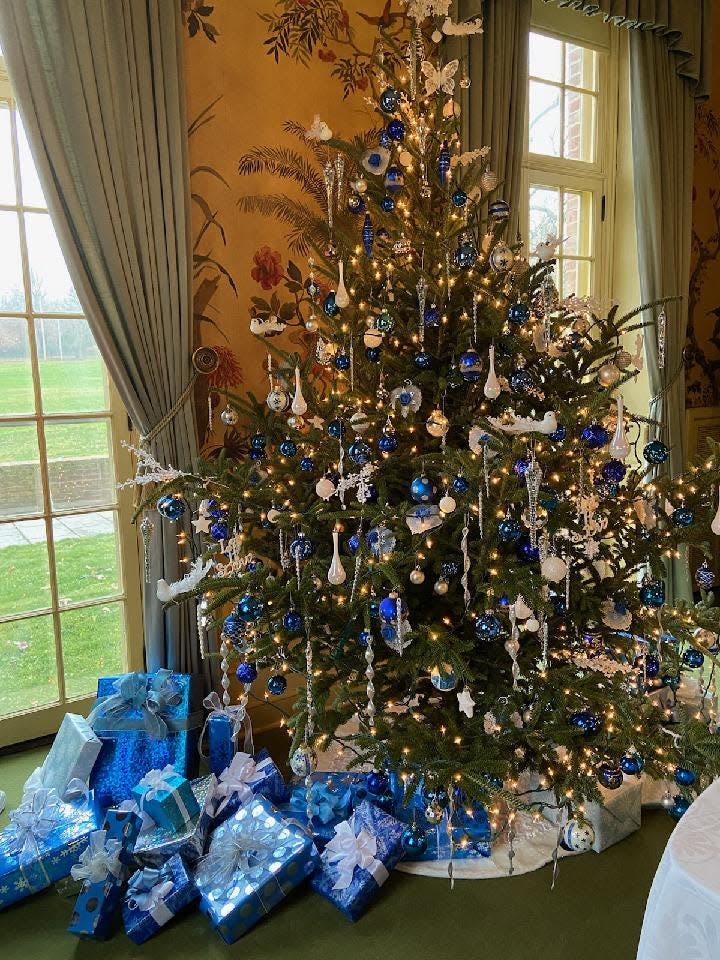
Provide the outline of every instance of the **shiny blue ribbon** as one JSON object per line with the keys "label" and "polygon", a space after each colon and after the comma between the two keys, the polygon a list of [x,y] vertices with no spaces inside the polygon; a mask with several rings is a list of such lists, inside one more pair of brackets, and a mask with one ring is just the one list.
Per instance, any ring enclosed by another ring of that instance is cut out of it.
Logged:
{"label": "shiny blue ribbon", "polygon": [[[114,683],[115,693],[98,701],[89,716],[88,721],[93,729],[102,732],[118,730],[143,729],[152,739],[165,739],[170,731],[187,729],[198,724],[198,717],[192,716],[175,720],[164,716],[169,707],[178,705],[182,699],[182,693],[171,680],[172,671],[162,668],[157,671],[148,687],[146,674],[130,673],[118,678]],[[138,720],[127,716],[133,710],[140,710],[142,715]]]}

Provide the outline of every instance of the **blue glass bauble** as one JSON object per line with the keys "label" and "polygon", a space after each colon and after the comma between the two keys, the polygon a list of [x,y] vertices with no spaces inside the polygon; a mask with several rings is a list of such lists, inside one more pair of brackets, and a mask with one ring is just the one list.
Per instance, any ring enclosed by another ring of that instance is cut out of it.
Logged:
{"label": "blue glass bauble", "polygon": [[626,468],[622,461],[616,459],[612,459],[603,464],[601,471],[602,477],[607,481],[615,483],[619,483],[624,477],[626,473]]}
{"label": "blue glass bauble", "polygon": [[498,525],[498,536],[500,541],[504,543],[512,543],[518,540],[522,534],[522,529],[520,523],[512,517],[505,517]]}
{"label": "blue glass bauble", "polygon": [[357,551],[360,545],[360,536],[356,533],[347,538],[346,545],[350,553],[354,555]]}
{"label": "blue glass bauble", "polygon": [[397,615],[398,599],[400,603],[401,617],[404,618],[408,615],[408,607],[404,599],[399,599],[397,595],[389,595],[380,602],[379,609],[379,613],[382,620],[389,623],[394,623],[397,619]]}
{"label": "blue glass bauble", "polygon": [[458,208],[462,208],[466,204],[468,197],[464,190],[458,187],[453,192],[451,196],[451,200],[454,206]]}
{"label": "blue glass bauble", "polygon": [[281,454],[286,457],[293,457],[297,452],[297,445],[291,438],[284,438],[279,445],[278,449]]}
{"label": "blue glass bauble", "polygon": [[269,693],[276,696],[282,695],[287,690],[287,680],[283,674],[275,674],[270,676],[267,680],[266,686]]}
{"label": "blue glass bauble", "polygon": [[497,222],[505,221],[509,218],[510,212],[510,207],[507,201],[502,199],[498,199],[489,204],[488,211],[489,217]]}
{"label": "blue glass bauble", "polygon": [[523,537],[516,543],[516,555],[520,561],[528,563],[538,561],[539,559],[539,547],[533,547],[528,537]]}
{"label": "blue glass bauble", "polygon": [[372,253],[374,238],[374,228],[370,216],[367,212],[363,221],[362,234],[362,240],[363,246],[366,256],[370,256]]}
{"label": "blue glass bauble", "polygon": [[258,621],[262,615],[264,608],[264,602],[259,598],[249,593],[243,595],[237,602],[234,612],[235,616],[244,623],[253,623]]}
{"label": "blue glass bauble", "polygon": [[285,629],[291,632],[295,632],[301,629],[303,625],[303,617],[297,610],[293,609],[287,611],[283,618],[283,625]]}
{"label": "blue glass bauble", "polygon": [[381,353],[381,348],[378,346],[374,347],[365,347],[365,353],[366,359],[371,362],[376,362],[379,360]]}
{"label": "blue glass bauble", "polygon": [[455,492],[462,494],[467,492],[471,486],[469,482],[463,475],[456,475],[452,482],[452,487]]}
{"label": "blue glass bauble", "polygon": [[[207,514],[214,519],[219,519],[226,515],[226,511],[222,509],[221,504],[215,499],[213,498],[208,501],[207,510]],[[262,441],[263,447],[265,443],[264,437],[258,435]],[[251,447],[255,437],[251,438]]]}
{"label": "blue glass bauble", "polygon": [[454,689],[457,684],[457,677],[455,673],[448,664],[442,664],[432,669],[430,675],[431,684],[439,691],[446,692]]}
{"label": "blue glass bauble", "polygon": [[[398,193],[405,185],[404,174],[400,167],[393,165],[387,168],[384,177],[384,185],[388,193]],[[391,197],[386,198],[392,201],[392,205],[389,209],[391,210],[395,207]],[[377,235],[380,236],[379,230]]]}
{"label": "blue glass bauble", "polygon": [[683,663],[690,668],[696,668],[702,666],[704,662],[704,655],[698,650],[692,647],[690,647],[684,651],[682,658]]}
{"label": "blue glass bauble", "polygon": [[385,453],[392,453],[397,449],[399,442],[397,435],[394,433],[384,433],[378,441],[378,446],[381,451]]}
{"label": "blue glass bauble", "polygon": [[564,441],[567,436],[567,429],[563,424],[559,424],[557,428],[554,432],[549,435],[550,440],[555,443],[560,443]]}
{"label": "blue glass bauble", "polygon": [[341,352],[335,355],[334,362],[335,367],[339,370],[344,371],[349,369],[351,364],[350,358],[348,354],[344,352]]}
{"label": "blue glass bauble", "polygon": [[613,790],[617,789],[623,785],[623,771],[615,762],[605,761],[598,766],[597,771],[597,779],[606,789]]}
{"label": "blue glass bauble", "polygon": [[440,325],[441,315],[441,310],[434,303],[426,305],[423,316],[424,325],[428,327],[434,327]]}
{"label": "blue glass bauble", "polygon": [[291,541],[289,548],[289,552],[294,559],[306,560],[312,556],[314,552],[314,546],[309,537],[301,533],[296,538]]}
{"label": "blue glass bauble", "polygon": [[414,360],[415,366],[420,370],[426,370],[431,368],[433,364],[433,357],[429,354],[425,352],[422,352],[415,355]]}
{"label": "blue glass bauble", "polygon": [[402,391],[398,397],[401,407],[405,407],[410,405],[413,402],[414,396],[410,391]]}
{"label": "blue glass bauble", "polygon": [[159,498],[156,504],[156,508],[158,512],[162,517],[171,521],[176,521],[182,517],[186,511],[186,506],[183,500],[170,495],[164,495]]}
{"label": "blue glass bauble", "polygon": [[386,87],[381,93],[378,100],[381,110],[386,113],[393,113],[398,107],[400,103],[400,95],[397,90],[392,87]]}
{"label": "blue glass bauble", "polygon": [[254,461],[261,461],[267,457],[267,453],[265,449],[251,449],[249,452],[249,458]]}
{"label": "blue glass bauble", "polygon": [[358,642],[361,647],[366,648],[371,638],[371,633],[368,629],[364,629],[359,632],[358,637]]}
{"label": "blue glass bauble", "polygon": [[378,137],[378,145],[386,150],[389,150],[392,146],[392,139],[387,129],[380,130]]}
{"label": "blue glass bauble", "polygon": [[246,568],[247,572],[254,572],[260,569],[264,566],[263,561],[259,559],[255,559],[248,562]]}
{"label": "blue glass bauble", "polygon": [[644,767],[644,760],[639,754],[629,754],[622,757],[620,761],[620,766],[624,774],[631,776],[640,774]]}
{"label": "blue glass bauble", "polygon": [[417,503],[427,503],[432,502],[436,499],[438,490],[436,485],[431,479],[424,475],[413,478],[410,487],[410,493],[413,500]]}
{"label": "blue glass bauble", "polygon": [[458,363],[461,374],[464,380],[470,382],[476,381],[480,378],[482,371],[482,359],[479,353],[475,349],[470,349],[460,355]]}
{"label": "blue glass bauble", "polygon": [[602,447],[608,442],[609,436],[608,431],[600,424],[595,423],[585,426],[581,432],[581,440],[591,449],[598,449]]}
{"label": "blue glass bauble", "polygon": [[520,368],[510,373],[509,381],[511,388],[515,392],[524,394],[529,392],[533,388],[534,384],[533,378],[530,372],[525,368]]}
{"label": "blue glass bauble", "polygon": [[477,261],[478,255],[477,249],[471,238],[467,236],[461,238],[455,251],[453,257],[454,265],[459,269],[471,269]]}
{"label": "blue glass bauble", "polygon": [[365,209],[365,202],[363,196],[356,194],[350,194],[347,201],[347,207],[349,212],[353,214],[361,214]]}
{"label": "blue glass bauble", "polygon": [[360,438],[356,438],[350,445],[348,449],[348,456],[357,465],[362,466],[368,463],[372,457],[372,450],[366,441]]}
{"label": "blue glass bauble", "polygon": [[531,460],[529,456],[523,456],[516,460],[513,466],[514,473],[518,476],[524,476],[529,468],[531,463]]}
{"label": "blue glass bauble", "polygon": [[446,184],[451,165],[451,157],[447,141],[444,141],[438,155],[438,175],[440,184],[444,186]]}
{"label": "blue glass bauble", "polygon": [[417,857],[421,856],[427,851],[428,841],[425,830],[417,824],[413,824],[405,828],[401,836],[401,845],[404,852],[410,857]]}
{"label": "blue glass bauble", "polygon": [[314,468],[315,464],[313,459],[309,457],[303,457],[300,461],[299,465],[301,470],[305,472],[311,472]]}
{"label": "blue glass bauble", "polygon": [[210,528],[210,534],[213,539],[219,542],[223,540],[227,540],[229,536],[229,531],[227,523],[223,520],[218,520],[213,523]]}
{"label": "blue glass bauble", "polygon": [[715,585],[716,576],[705,559],[695,573],[695,581],[698,587],[703,590],[709,590]]}
{"label": "blue glass bauble", "polygon": [[243,661],[237,665],[236,674],[238,681],[244,684],[251,684],[257,677],[257,667],[252,663]]}
{"label": "blue glass bauble", "polygon": [[376,795],[385,792],[389,786],[389,779],[386,773],[374,770],[367,773],[365,779],[365,784],[369,793]]}
{"label": "blue glass bauble", "polygon": [[671,514],[670,518],[673,525],[681,527],[690,527],[694,522],[694,515],[693,511],[686,507],[678,507]]}
{"label": "blue glass bauble", "polygon": [[568,723],[581,731],[585,737],[590,737],[598,733],[602,726],[602,721],[598,715],[589,710],[579,710],[570,714],[568,718]]}
{"label": "blue glass bauble", "polygon": [[250,445],[251,449],[260,450],[264,449],[266,446],[266,438],[263,434],[257,433],[251,437],[250,441]]}
{"label": "blue glass bauble", "polygon": [[673,799],[673,805],[668,811],[671,818],[675,821],[679,821],[689,808],[691,804],[690,800],[680,795],[676,795]]}
{"label": "blue glass bauble", "polygon": [[538,494],[538,502],[546,511],[550,512],[556,509],[559,501],[559,495],[552,487],[541,487]]}
{"label": "blue glass bauble", "polygon": [[509,306],[508,313],[508,319],[510,323],[517,325],[521,325],[527,322],[530,317],[530,310],[527,304],[521,302],[517,302]]}
{"label": "blue glass bauble", "polygon": [[477,618],[474,623],[475,634],[479,639],[490,640],[497,638],[501,631],[501,624],[497,616],[491,612],[486,612]]}
{"label": "blue glass bauble", "polygon": [[681,681],[681,677],[678,675],[662,675],[662,685],[674,691],[675,691],[679,688]]}
{"label": "blue glass bauble", "polygon": [[404,122],[400,118],[395,118],[388,123],[386,128],[391,139],[397,142],[401,141],[405,138],[406,130]]}
{"label": "blue glass bauble", "polygon": [[372,552],[375,556],[391,554],[395,548],[397,540],[395,535],[387,526],[375,526],[370,529],[366,536],[366,542]]}
{"label": "blue glass bauble", "polygon": [[[644,658],[644,675],[652,680],[659,675],[661,663],[657,655],[653,653],[647,653]],[[635,659],[634,665],[639,668],[643,668],[643,657],[640,656]]]}
{"label": "blue glass bauble", "polygon": [[339,419],[335,418],[328,423],[327,429],[328,435],[335,439],[339,439],[343,436],[345,429],[343,422]]}
{"label": "blue glass bauble", "polygon": [[653,608],[659,608],[665,603],[665,585],[664,581],[658,580],[649,580],[642,585],[639,592],[640,601],[646,606]]}
{"label": "blue glass bauble", "polygon": [[691,786],[696,781],[696,775],[692,770],[682,767],[678,767],[675,769],[674,776],[675,782],[680,786]]}
{"label": "blue glass bauble", "polygon": [[565,615],[567,611],[567,607],[565,597],[559,594],[553,594],[550,598],[555,614],[559,616]]}
{"label": "blue glass bauble", "polygon": [[667,446],[661,440],[655,439],[649,442],[645,447],[643,451],[643,455],[647,462],[654,465],[658,465],[663,463],[668,459],[669,453]]}
{"label": "blue glass bauble", "polygon": [[366,494],[365,499],[363,502],[368,503],[376,503],[378,499],[379,493],[378,489],[373,483],[369,483],[366,487],[365,494]]}
{"label": "blue glass bauble", "polygon": [[441,574],[445,579],[449,579],[457,575],[460,571],[460,562],[453,560],[443,562],[441,566]]}
{"label": "blue glass bauble", "polygon": [[611,498],[617,496],[619,492],[619,486],[617,483],[613,483],[603,480],[602,477],[595,477],[593,483],[599,495],[604,498]]}
{"label": "blue glass bauble", "polygon": [[375,318],[375,326],[378,331],[385,333],[391,332],[394,329],[395,321],[392,315],[387,311],[383,311]]}
{"label": "blue glass bauble", "polygon": [[380,603],[375,599],[371,599],[368,604],[368,608],[370,617],[374,619],[378,619],[380,615],[380,609],[379,611]]}
{"label": "blue glass bauble", "polygon": [[330,291],[325,298],[323,302],[323,310],[328,317],[335,317],[339,315],[341,311],[339,306],[337,306],[335,298],[335,291]]}
{"label": "blue glass bauble", "polygon": [[392,212],[395,207],[395,201],[392,196],[387,195],[382,198],[380,204],[381,207],[384,212]]}
{"label": "blue glass bauble", "polygon": [[245,623],[233,613],[231,613],[224,619],[222,632],[229,638],[232,640],[236,640],[243,636],[245,628]]}

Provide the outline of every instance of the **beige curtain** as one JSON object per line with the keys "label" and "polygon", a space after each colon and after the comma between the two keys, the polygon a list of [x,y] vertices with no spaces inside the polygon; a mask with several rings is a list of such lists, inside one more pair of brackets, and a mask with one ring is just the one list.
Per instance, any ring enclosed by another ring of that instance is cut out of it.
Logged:
{"label": "beige curtain", "polygon": [[[75,287],[104,359],[138,431],[145,435],[172,409],[189,378],[192,343],[188,165],[179,2],[175,0],[0,0],[0,41],[52,217]],[[175,527],[156,516],[151,577],[145,597],[145,644],[148,669],[162,666],[193,672],[199,667],[194,614],[187,606],[164,613],[154,594],[154,581],[161,577],[171,582],[183,575],[178,562]],[[195,424],[189,404],[156,438],[152,449],[162,463],[189,464],[197,452]]]}
{"label": "beige curtain", "polygon": [[463,21],[483,15],[483,33],[470,37],[466,44],[464,54],[471,83],[463,110],[465,120],[464,141],[468,150],[485,145],[491,147],[490,164],[503,183],[498,192],[510,203],[511,213],[506,236],[513,243],[518,235],[521,204],[522,166],[525,138],[531,0],[460,0],[457,13]]}

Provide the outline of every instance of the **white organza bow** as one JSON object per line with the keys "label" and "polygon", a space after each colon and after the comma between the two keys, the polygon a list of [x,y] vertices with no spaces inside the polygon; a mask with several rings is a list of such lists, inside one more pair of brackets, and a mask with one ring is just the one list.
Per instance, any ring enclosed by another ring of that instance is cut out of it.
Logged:
{"label": "white organza bow", "polygon": [[156,769],[150,770],[139,782],[138,786],[146,786],[149,788],[144,795],[144,799],[153,799],[157,794],[161,790],[173,791],[173,786],[169,779],[177,775],[174,768],[171,764],[167,764],[162,770]]}
{"label": "white organza bow", "polygon": [[256,763],[252,756],[244,752],[240,752],[235,754],[229,766],[220,774],[215,794],[218,798],[222,798],[222,803],[218,809],[218,813],[226,805],[230,797],[235,793],[239,794],[241,804],[246,803],[253,795],[251,785],[260,779],[261,775],[258,771]]}
{"label": "white organza bow", "polygon": [[333,890],[345,890],[352,882],[355,868],[359,867],[368,871],[380,887],[387,879],[389,874],[383,863],[376,858],[377,850],[377,839],[363,827],[356,836],[351,821],[343,821],[335,827],[335,836],[327,843],[323,856],[327,862],[338,870],[338,878],[333,886]]}
{"label": "white organza bow", "polygon": [[88,847],[81,854],[79,862],[71,868],[71,876],[76,880],[82,880],[91,883],[104,882],[109,874],[116,878],[120,876],[122,869],[120,858],[122,847],[121,841],[113,838],[108,839],[106,830],[97,830],[90,834]]}

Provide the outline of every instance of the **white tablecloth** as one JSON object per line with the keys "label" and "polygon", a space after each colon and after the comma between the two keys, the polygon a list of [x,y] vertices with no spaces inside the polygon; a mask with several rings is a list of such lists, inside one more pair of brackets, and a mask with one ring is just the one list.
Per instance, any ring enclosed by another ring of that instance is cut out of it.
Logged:
{"label": "white tablecloth", "polygon": [[695,801],[674,830],[661,860],[648,898],[637,956],[637,960],[720,960],[720,780],[717,780]]}

